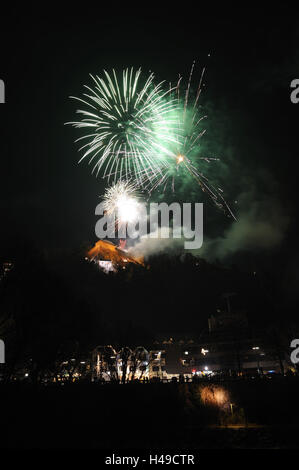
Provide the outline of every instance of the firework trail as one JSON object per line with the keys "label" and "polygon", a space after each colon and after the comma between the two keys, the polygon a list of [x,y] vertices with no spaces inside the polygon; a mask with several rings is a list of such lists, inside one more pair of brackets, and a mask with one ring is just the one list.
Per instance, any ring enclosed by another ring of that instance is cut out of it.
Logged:
{"label": "firework trail", "polygon": [[202,90],[205,68],[203,68],[197,90],[193,100],[190,91],[195,62],[193,62],[186,89],[182,94],[181,91],[182,77],[179,77],[176,87],[170,89],[169,98],[173,100],[172,91],[178,104],[171,115],[172,124],[170,128],[174,135],[165,146],[164,152],[160,152],[156,159],[160,166],[160,172],[155,171],[151,173],[149,168],[144,174],[143,183],[144,188],[150,192],[162,187],[163,193],[170,184],[173,193],[175,189],[175,180],[180,179],[189,174],[197,181],[203,192],[207,193],[218,207],[222,209],[236,220],[234,215],[222,194],[223,192],[221,188],[216,188],[209,180],[194,164],[194,160],[203,160],[208,163],[219,160],[218,158],[199,157],[199,152],[200,140],[205,133],[205,129],[202,129],[203,121],[207,116],[201,115],[198,104]]}
{"label": "firework trail", "polygon": [[161,172],[161,166],[164,170],[164,162],[158,162],[154,155],[163,153],[166,145],[176,138],[169,129],[170,125],[169,112],[176,106],[176,99],[168,97],[172,90],[163,90],[163,81],[155,86],[153,72],[145,80],[141,76],[141,69],[126,68],[122,72],[122,81],[118,79],[115,70],[110,74],[105,70],[103,77],[92,77],[94,87],[85,86],[87,93],[83,93],[84,99],[72,97],[85,105],[85,109],[78,109],[77,113],[83,117],[80,121],[66,123],[88,131],[86,135],[81,137],[76,141],[87,141],[79,150],[84,152],[79,162],[87,158],[97,175],[103,170],[103,177],[113,178],[113,181],[132,178],[139,182],[147,175],[156,175]]}

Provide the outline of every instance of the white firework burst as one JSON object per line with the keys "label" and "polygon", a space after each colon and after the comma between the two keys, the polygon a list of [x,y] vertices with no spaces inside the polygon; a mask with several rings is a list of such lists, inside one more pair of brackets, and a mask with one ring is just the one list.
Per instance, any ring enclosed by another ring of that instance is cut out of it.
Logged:
{"label": "white firework burst", "polygon": [[86,143],[80,148],[84,153],[80,160],[89,159],[89,163],[93,165],[93,170],[98,174],[101,170],[103,176],[113,180],[133,178],[140,182],[146,174],[154,175],[161,172],[162,162],[157,160],[157,155],[164,152],[166,143],[173,142],[175,138],[171,129],[172,124],[168,114],[176,107],[176,100],[170,97],[171,90],[163,90],[163,81],[156,85],[154,83],[154,73],[150,74],[146,80],[141,77],[141,69],[126,68],[122,72],[122,80],[118,79],[115,69],[110,75],[106,70],[103,77],[92,76],[94,87],[84,86],[89,91],[83,95],[85,99],[72,97],[85,105],[86,109],[78,109],[77,111],[82,117],[81,121],[69,122],[75,127],[84,129],[89,132],[81,137],[76,141],[86,140]]}

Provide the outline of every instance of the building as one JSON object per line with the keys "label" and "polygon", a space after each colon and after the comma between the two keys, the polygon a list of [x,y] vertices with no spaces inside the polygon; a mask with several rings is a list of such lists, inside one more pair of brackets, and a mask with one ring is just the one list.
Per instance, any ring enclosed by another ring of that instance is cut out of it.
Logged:
{"label": "building", "polygon": [[166,353],[165,349],[160,349],[156,350],[151,350],[149,353],[149,361],[147,373],[149,379],[152,379],[157,378],[161,380],[165,380],[168,378],[166,368]]}
{"label": "building", "polygon": [[[186,342],[182,341],[177,345],[172,345],[172,349],[176,351],[175,355],[176,359],[166,363],[166,370],[172,373],[176,370],[178,374],[197,375],[201,376],[212,375],[223,375],[236,376],[284,373],[289,367],[288,358],[278,346],[265,331],[253,332],[249,327],[245,313],[221,313],[208,319],[208,329],[203,332],[197,342]],[[169,353],[169,357],[174,357],[174,353]]]}
{"label": "building", "polygon": [[[136,350],[128,352],[125,360],[127,380],[134,379],[143,379],[169,381],[175,379],[191,380],[194,376],[203,377],[219,376],[227,377],[254,376],[272,374],[284,374],[291,366],[289,359],[267,331],[254,332],[249,328],[247,318],[244,313],[228,313],[218,312],[217,316],[212,314],[208,321],[208,328],[202,332],[197,341],[186,339],[174,340],[173,338],[157,341],[146,349],[139,348],[142,353],[136,356]],[[110,380],[114,376],[121,380],[123,368],[123,361],[120,353],[116,353],[111,347],[101,347],[105,352],[100,354],[97,348],[93,354],[93,363],[97,369],[95,377]]]}
{"label": "building", "polygon": [[99,240],[92,249],[89,250],[85,259],[88,261],[96,263],[100,269],[106,273],[112,272],[116,272],[122,269],[127,269],[131,265],[140,266],[144,266],[143,258],[138,258],[131,255],[130,254],[114,244],[112,242],[104,240]]}

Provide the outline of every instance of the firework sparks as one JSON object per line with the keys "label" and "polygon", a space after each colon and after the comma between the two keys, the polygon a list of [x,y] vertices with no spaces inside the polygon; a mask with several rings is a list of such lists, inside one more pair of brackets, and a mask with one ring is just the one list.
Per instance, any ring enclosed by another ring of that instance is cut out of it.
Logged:
{"label": "firework sparks", "polygon": [[110,75],[106,70],[103,77],[91,76],[94,83],[94,87],[84,86],[89,91],[84,94],[84,99],[72,97],[85,105],[85,109],[78,109],[77,112],[82,116],[82,120],[68,123],[77,128],[82,128],[89,132],[76,141],[87,141],[80,149],[84,152],[80,162],[84,159],[89,159],[89,163],[93,165],[93,170],[98,174],[103,170],[103,177],[112,178],[114,182],[118,180],[131,178],[138,181],[147,174],[155,175],[161,171],[160,167],[165,165],[162,161],[159,165],[155,156],[164,151],[164,146],[175,138],[169,130],[170,122],[169,113],[176,106],[176,99],[168,97],[172,90],[163,90],[163,81],[155,86],[153,72],[144,81],[141,76],[141,68],[136,71],[132,68],[123,70],[121,82],[117,76],[114,69]]}
{"label": "firework sparks", "polygon": [[115,184],[107,188],[103,197],[104,209],[108,214],[113,215],[117,215],[119,221],[124,223],[133,221],[137,218],[138,212],[138,202],[136,190],[137,189],[135,184],[129,181],[120,181]]}
{"label": "firework sparks", "polygon": [[156,159],[160,164],[160,172],[148,172],[144,176],[143,182],[145,188],[151,192],[160,187],[164,192],[169,184],[174,192],[175,188],[175,180],[180,179],[187,175],[191,175],[196,180],[202,191],[208,194],[217,206],[235,219],[234,215],[223,196],[223,192],[221,188],[216,188],[203,173],[194,164],[194,160],[203,160],[208,163],[219,160],[218,158],[199,157],[200,145],[200,140],[205,133],[205,129],[202,129],[203,121],[207,116],[201,115],[198,103],[202,90],[205,67],[202,71],[197,91],[193,100],[190,92],[192,79],[195,63],[193,63],[185,92],[181,94],[182,77],[179,77],[178,83],[174,89],[170,88],[170,97],[172,100],[172,91],[175,90],[177,105],[171,117],[172,123],[175,122],[170,127],[174,135],[165,146],[166,150],[160,152]]}

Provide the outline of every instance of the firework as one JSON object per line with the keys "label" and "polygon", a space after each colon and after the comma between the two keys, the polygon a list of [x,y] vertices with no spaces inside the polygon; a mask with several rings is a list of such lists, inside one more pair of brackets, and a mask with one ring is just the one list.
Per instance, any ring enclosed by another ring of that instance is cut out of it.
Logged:
{"label": "firework", "polygon": [[67,123],[75,127],[84,129],[88,133],[76,140],[86,142],[80,149],[84,153],[80,160],[88,159],[97,175],[101,171],[103,176],[114,181],[131,178],[138,182],[147,175],[157,175],[164,166],[164,162],[158,162],[156,156],[165,151],[165,145],[175,138],[169,129],[170,125],[169,113],[176,106],[176,99],[168,97],[172,90],[163,90],[163,81],[155,86],[153,72],[144,80],[141,75],[141,68],[136,71],[132,68],[123,69],[121,81],[114,70],[110,74],[105,70],[103,77],[92,77],[94,87],[84,86],[88,92],[83,94],[84,98],[71,97],[84,104],[84,109],[76,110],[82,117],[81,121]]}
{"label": "firework", "polygon": [[103,207],[104,211],[108,214],[116,217],[116,223],[120,225],[135,221],[138,217],[139,203],[136,184],[129,181],[124,181],[120,180],[115,184],[107,188],[104,194],[103,199]]}
{"label": "firework", "polygon": [[195,63],[193,63],[189,77],[187,86],[185,91],[181,94],[182,77],[179,77],[176,87],[170,89],[170,99],[172,99],[172,92],[174,91],[177,104],[173,112],[169,117],[171,124],[170,128],[173,133],[173,138],[168,140],[163,151],[156,156],[156,160],[160,166],[160,172],[155,172],[144,174],[143,184],[146,189],[151,192],[157,188],[161,188],[164,192],[169,185],[174,193],[175,188],[175,180],[184,178],[185,176],[190,175],[196,180],[202,191],[207,193],[218,207],[222,209],[235,219],[234,215],[223,196],[223,192],[221,188],[216,188],[195,164],[195,161],[200,160],[209,163],[220,159],[216,158],[200,157],[200,140],[206,132],[203,128],[203,121],[207,116],[201,114],[198,103],[202,90],[203,80],[205,69],[202,70],[200,79],[196,94],[193,98],[190,92],[192,79]]}

